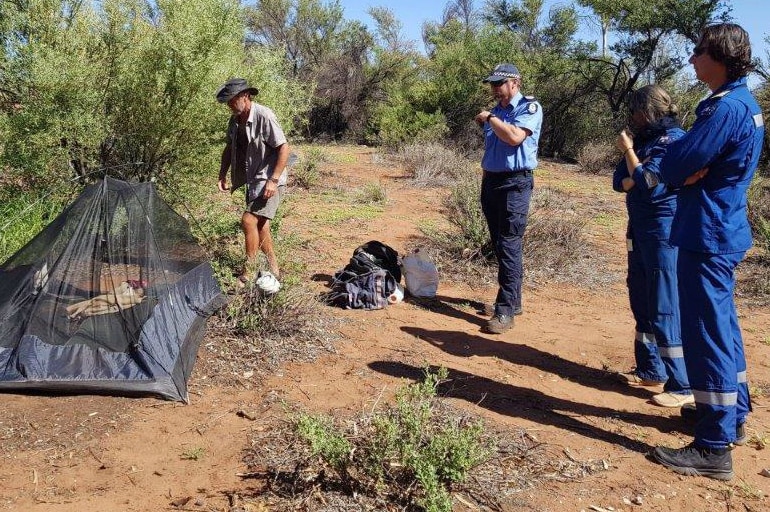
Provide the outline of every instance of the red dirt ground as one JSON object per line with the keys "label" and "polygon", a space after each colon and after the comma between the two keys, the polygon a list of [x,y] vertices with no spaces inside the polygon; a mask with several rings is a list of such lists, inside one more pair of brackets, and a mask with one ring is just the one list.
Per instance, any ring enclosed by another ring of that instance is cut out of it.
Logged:
{"label": "red dirt ground", "polygon": [[[643,454],[656,444],[683,445],[691,439],[676,412],[649,404],[653,390],[624,388],[607,373],[632,368],[633,326],[622,278],[598,291],[548,283],[525,291],[525,312],[511,332],[496,337],[479,332],[484,319],[464,303],[470,300],[491,300],[494,288],[473,288],[444,280],[438,289],[442,306],[431,310],[405,303],[372,312],[333,310],[329,313],[344,317],[336,353],[307,364],[291,363],[264,380],[241,377],[235,387],[212,386],[197,369],[190,381],[191,404],[183,405],[154,400],[85,396],[57,397],[2,394],[3,413],[0,417],[0,509],[33,512],[201,510],[228,511],[230,496],[256,486],[236,476],[246,469],[241,459],[250,433],[286,418],[281,401],[312,411],[348,414],[370,409],[379,396],[387,396],[427,364],[447,367],[461,387],[448,401],[496,426],[525,428],[536,439],[579,460],[606,459],[609,469],[578,481],[544,483],[525,493],[514,510],[561,511],[599,510],[690,511],[767,511],[770,479],[760,473],[770,465],[767,451],[745,446],[734,451],[736,478],[730,483],[676,475],[648,461]],[[356,163],[334,164],[333,185],[347,189],[375,182],[388,188],[386,212],[369,221],[348,221],[321,230],[309,227],[305,221],[323,204],[298,190],[281,228],[308,241],[307,279],[316,274],[331,274],[346,263],[354,247],[370,239],[378,239],[403,252],[414,244],[425,221],[441,222],[441,190],[413,188],[397,169],[381,164],[371,148],[344,148],[337,152],[356,156]],[[546,162],[537,175],[537,184],[561,188],[588,199],[600,197],[612,202],[611,220],[592,227],[591,240],[610,260],[610,270],[621,276],[625,256],[623,199],[612,194],[607,177],[578,176],[570,167]],[[770,311],[739,305],[752,383],[767,391],[770,360]],[[757,396],[748,433],[770,441],[770,415],[767,396]],[[256,422],[236,414],[242,410],[257,412]],[[250,503],[245,510],[269,510]]]}

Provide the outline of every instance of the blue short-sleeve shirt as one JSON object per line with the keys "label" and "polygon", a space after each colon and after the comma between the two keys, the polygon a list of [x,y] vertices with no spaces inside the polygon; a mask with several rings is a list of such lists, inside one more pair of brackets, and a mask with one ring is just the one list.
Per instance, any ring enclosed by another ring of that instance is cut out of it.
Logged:
{"label": "blue short-sleeve shirt", "polygon": [[537,165],[537,152],[543,116],[542,108],[534,98],[517,93],[507,107],[503,107],[498,103],[490,112],[506,123],[531,131],[531,135],[527,136],[519,146],[513,146],[499,139],[487,122],[484,126],[485,150],[481,165],[484,170],[490,172],[503,172],[533,170]]}

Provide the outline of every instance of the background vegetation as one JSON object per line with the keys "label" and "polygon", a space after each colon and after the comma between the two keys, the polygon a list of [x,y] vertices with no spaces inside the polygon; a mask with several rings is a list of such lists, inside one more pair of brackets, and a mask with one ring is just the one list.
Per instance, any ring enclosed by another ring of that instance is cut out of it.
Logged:
{"label": "background vegetation", "polygon": [[[589,172],[599,172],[611,161],[606,149],[625,120],[624,105],[630,91],[649,82],[661,83],[674,94],[686,125],[692,121],[694,105],[706,90],[692,79],[686,60],[699,31],[706,22],[730,18],[730,2],[718,0],[579,0],[576,7],[561,3],[546,11],[544,0],[448,0],[438,21],[423,25],[424,53],[403,36],[401,22],[385,7],[371,8],[372,28],[346,18],[338,0],[156,0],[8,0],[0,5],[0,203],[7,222],[0,238],[0,258],[4,260],[51,218],[87,182],[105,174],[140,180],[154,179],[172,204],[191,205],[192,183],[212,183],[221,150],[226,110],[212,99],[217,88],[227,77],[244,76],[261,89],[257,99],[274,110],[294,141],[352,141],[406,151],[415,144],[435,152],[447,148],[475,163],[481,141],[471,116],[489,103],[489,93],[479,80],[496,62],[515,61],[524,76],[523,91],[536,94],[546,113],[540,154],[581,163]],[[583,23],[599,24],[606,37],[599,44],[583,42],[576,36]],[[758,61],[761,80],[755,94],[765,107],[770,102],[765,57]],[[316,156],[300,168],[305,188],[318,180]],[[767,232],[763,210],[755,207],[751,216],[762,239]],[[218,224],[218,213],[204,206],[199,209],[205,225]],[[424,184],[434,179],[430,167],[411,169]],[[767,174],[765,156],[761,174]]]}

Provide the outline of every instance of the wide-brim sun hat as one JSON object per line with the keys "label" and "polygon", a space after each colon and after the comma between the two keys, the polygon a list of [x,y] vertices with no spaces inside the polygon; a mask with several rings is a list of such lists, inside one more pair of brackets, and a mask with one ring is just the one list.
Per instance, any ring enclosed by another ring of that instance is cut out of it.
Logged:
{"label": "wide-brim sun hat", "polygon": [[258,89],[249,85],[246,79],[240,78],[233,78],[224,83],[216,93],[216,98],[219,103],[227,103],[234,97],[243,92],[249,92],[253,97],[259,93]]}

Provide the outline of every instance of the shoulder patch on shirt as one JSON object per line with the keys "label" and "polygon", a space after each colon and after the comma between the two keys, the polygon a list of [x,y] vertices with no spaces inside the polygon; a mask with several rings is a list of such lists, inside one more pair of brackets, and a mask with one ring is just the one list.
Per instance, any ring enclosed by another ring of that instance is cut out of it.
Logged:
{"label": "shoulder patch on shirt", "polygon": [[538,108],[538,104],[534,102],[530,103],[529,103],[527,108],[527,112],[531,114],[535,114],[537,112]]}
{"label": "shoulder patch on shirt", "polygon": [[665,145],[670,143],[671,141],[671,137],[667,135],[662,135],[658,140],[659,143]]}
{"label": "shoulder patch on shirt", "polygon": [[757,128],[764,126],[763,114],[761,113],[760,113],[753,116],[754,123]]}

